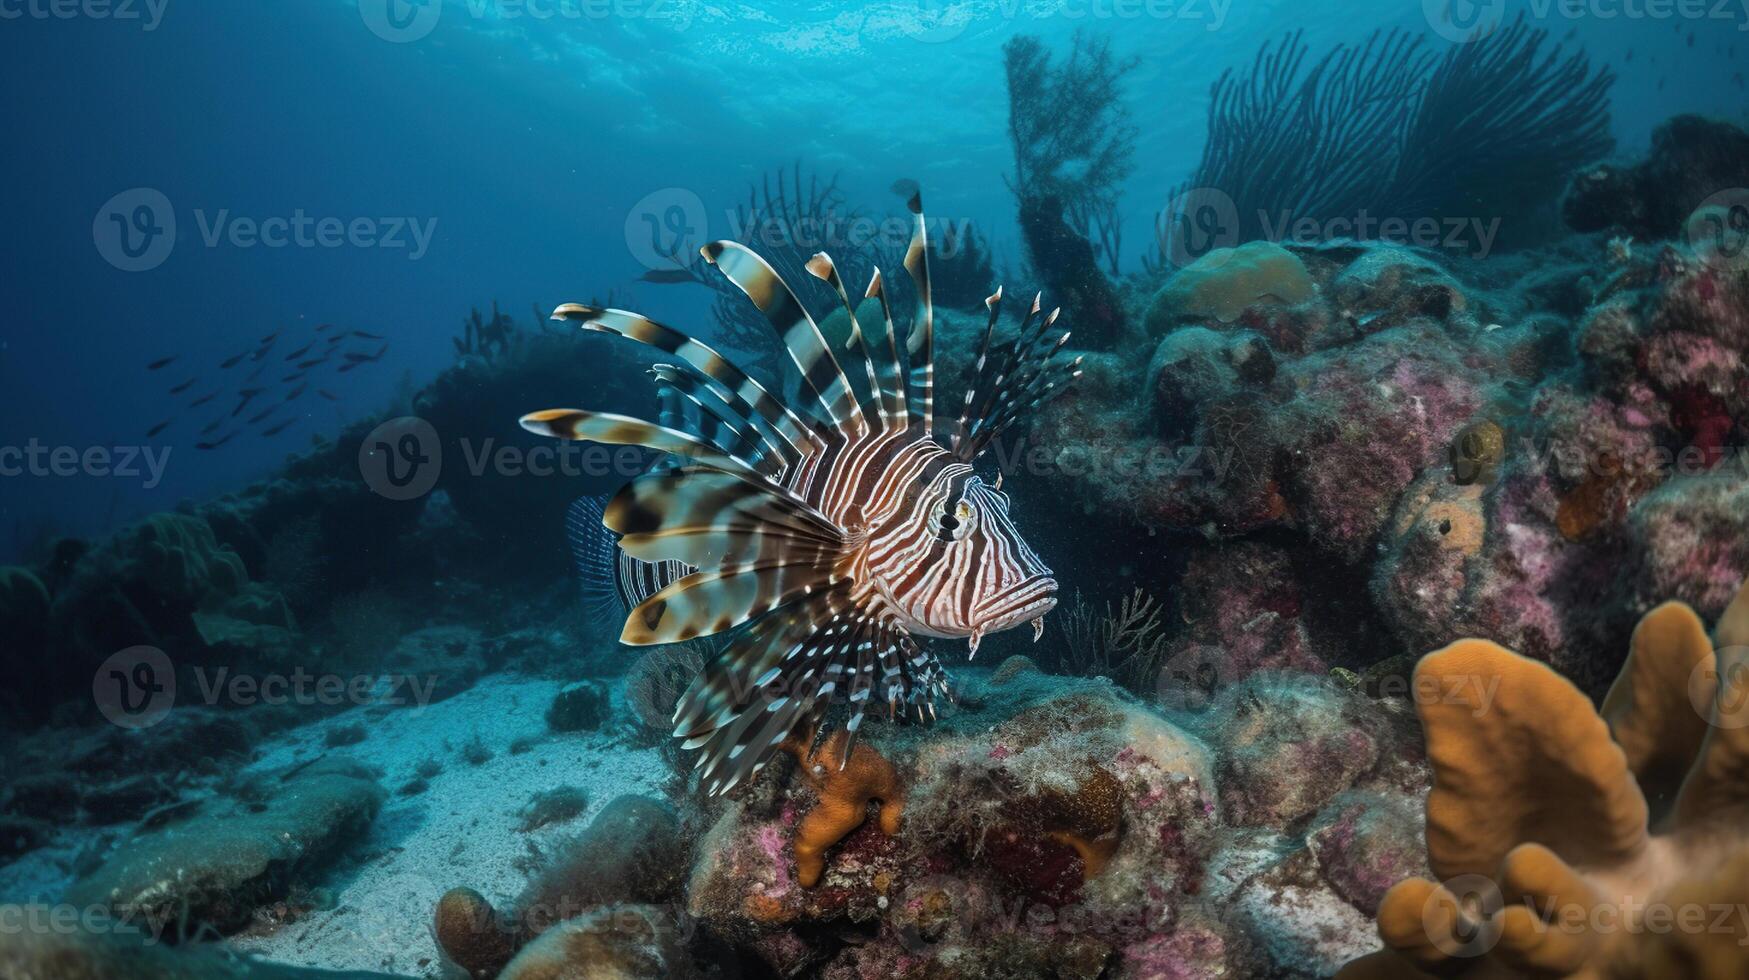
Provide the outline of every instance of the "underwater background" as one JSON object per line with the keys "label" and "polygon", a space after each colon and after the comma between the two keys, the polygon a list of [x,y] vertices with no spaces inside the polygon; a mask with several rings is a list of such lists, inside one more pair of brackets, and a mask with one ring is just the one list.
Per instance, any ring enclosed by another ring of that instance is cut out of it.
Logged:
{"label": "underwater background", "polygon": [[[0,0],[6,325],[0,345],[0,977],[1082,977],[1749,976],[1749,853],[1745,847],[1749,616],[1749,4],[1730,0],[1414,0],[1305,4],[1212,0],[712,4],[687,0]],[[663,463],[643,448],[555,440],[523,416],[559,405],[618,412],[735,443],[651,382],[650,366],[678,356],[584,330],[607,307],[635,311],[714,346],[790,405],[808,395],[771,325],[699,247],[727,238],[765,257],[801,298],[865,404],[877,399],[855,360],[881,308],[861,292],[879,267],[902,342],[915,328],[914,205],[928,230],[938,439],[1010,354],[1025,393],[975,469],[1055,582],[1047,613],[915,638],[951,678],[931,704],[932,668],[904,667],[906,697],[845,728],[849,699],[747,757],[770,763],[724,794],[710,792],[719,749],[671,737],[689,697],[734,674],[720,637],[637,646],[610,495]],[[1021,337],[1054,308],[1061,349],[1028,363]],[[807,260],[823,249],[836,261],[860,327]]]}

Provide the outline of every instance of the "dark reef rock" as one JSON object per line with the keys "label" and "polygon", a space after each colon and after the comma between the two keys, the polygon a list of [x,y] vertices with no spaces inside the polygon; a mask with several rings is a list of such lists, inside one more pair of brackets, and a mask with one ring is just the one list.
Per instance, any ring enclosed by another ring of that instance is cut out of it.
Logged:
{"label": "dark reef rock", "polygon": [[1019,219],[1028,254],[1033,266],[1044,274],[1046,291],[1054,304],[1074,313],[1074,330],[1082,343],[1097,348],[1111,348],[1126,337],[1126,316],[1116,292],[1100,267],[1093,246],[1064,221],[1062,202],[1053,196],[1022,199]]}
{"label": "dark reef rock", "polygon": [[551,730],[564,733],[599,730],[612,713],[608,693],[604,686],[592,681],[577,681],[561,689],[555,697],[546,714],[546,721]]}
{"label": "dark reef rock", "polygon": [[1603,163],[1583,171],[1574,178],[1561,207],[1566,224],[1579,232],[1618,230],[1646,242],[1678,238],[1691,214],[1708,198],[1730,188],[1749,188],[1749,134],[1731,123],[1683,114],[1663,123],[1653,132],[1651,150],[1646,160],[1629,168]]}

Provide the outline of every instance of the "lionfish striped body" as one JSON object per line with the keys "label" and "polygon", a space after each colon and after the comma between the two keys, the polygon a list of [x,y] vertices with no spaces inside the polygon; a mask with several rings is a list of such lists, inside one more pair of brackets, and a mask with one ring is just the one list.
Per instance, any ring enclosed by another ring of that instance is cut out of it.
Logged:
{"label": "lionfish striped body", "polygon": [[878,268],[865,293],[879,302],[885,329],[869,336],[829,256],[817,254],[806,267],[835,290],[851,320],[847,352],[868,380],[861,400],[814,322],[782,278],[754,252],[734,242],[714,242],[701,251],[765,313],[801,375],[799,405],[788,405],[716,351],[676,330],[629,312],[571,304],[558,308],[553,317],[652,345],[681,362],[655,366],[659,389],[687,400],[697,421],[680,427],[570,408],[525,415],[524,428],[564,438],[643,446],[679,456],[679,465],[634,479],[605,505],[602,519],[627,557],[682,575],[631,607],[619,639],[633,645],[674,643],[739,628],[683,697],[675,713],[675,734],[700,753],[701,778],[711,793],[725,792],[758,771],[776,746],[798,731],[819,733],[832,702],[844,700],[852,739],[871,701],[929,717],[936,693],[946,694],[946,674],[917,636],[968,639],[974,654],[981,636],[1030,621],[1037,631],[1055,602],[1056,582],[1010,521],[1006,496],[974,474],[973,463],[995,437],[1023,413],[1064,390],[1079,362],[1053,359],[1069,336],[1046,340],[1058,312],[1040,317],[1037,299],[1006,355],[991,353],[1002,290],[988,299],[989,317],[974,381],[946,445],[934,435],[933,322],[922,201],[910,194],[915,230],[903,264],[917,288],[917,309],[902,352]]}

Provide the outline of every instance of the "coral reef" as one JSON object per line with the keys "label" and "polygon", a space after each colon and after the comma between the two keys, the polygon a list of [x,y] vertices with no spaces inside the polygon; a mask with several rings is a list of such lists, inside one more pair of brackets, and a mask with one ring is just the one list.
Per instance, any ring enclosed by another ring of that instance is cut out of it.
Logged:
{"label": "coral reef", "polygon": [[[1393,245],[1343,241],[1281,246],[1261,242],[1180,270],[1152,299],[1159,336],[1138,394],[1134,359],[1089,352],[1078,387],[1037,413],[1027,463],[1058,498],[1079,500],[1100,543],[1065,545],[1067,581],[1136,575],[1089,599],[1109,601],[1136,587],[1173,600],[1163,622],[1170,676],[1232,681],[1258,669],[1362,670],[1445,642],[1454,632],[1485,637],[1547,662],[1597,694],[1620,664],[1596,653],[1660,596],[1679,598],[1715,615],[1749,566],[1740,506],[1749,368],[1733,351],[1749,340],[1749,283],[1726,256],[1678,243],[1612,253],[1600,240],[1575,240],[1484,263]],[[1264,257],[1310,287],[1255,287],[1241,251]],[[1173,680],[1160,689],[1168,697],[1198,696]]]}
{"label": "coral reef", "polygon": [[929,733],[886,728],[878,746],[906,784],[904,818],[895,835],[864,822],[825,853],[824,872],[809,886],[799,842],[817,796],[805,775],[776,766],[726,807],[698,845],[686,907],[701,926],[785,976],[940,978],[993,976],[1324,976],[1367,948],[1364,924],[1391,883],[1424,870],[1417,799],[1426,780],[1403,717],[1384,711],[1364,696],[1309,678],[1252,679],[1225,690],[1190,727],[1178,726],[1108,683],[1048,675],[1023,658],[1011,658],[994,672],[965,679],[958,702]]}
{"label": "coral reef", "polygon": [[1749,588],[1744,589],[1721,620],[1715,645],[1699,617],[1686,604],[1668,603],[1647,614],[1635,632],[1627,662],[1598,712],[1574,686],[1544,666],[1485,641],[1464,640],[1423,659],[1416,672],[1416,686],[1442,693],[1417,701],[1436,781],[1427,802],[1427,846],[1431,868],[1443,883],[1413,877],[1393,887],[1380,904],[1377,921],[1387,949],[1346,968],[1343,978],[1444,976],[1661,977],[1741,977],[1744,924],[1717,911],[1740,908],[1749,892],[1738,870],[1749,850],[1741,825],[1746,800],[1741,774],[1749,753],[1742,716],[1747,684],[1740,661],[1749,641]]}

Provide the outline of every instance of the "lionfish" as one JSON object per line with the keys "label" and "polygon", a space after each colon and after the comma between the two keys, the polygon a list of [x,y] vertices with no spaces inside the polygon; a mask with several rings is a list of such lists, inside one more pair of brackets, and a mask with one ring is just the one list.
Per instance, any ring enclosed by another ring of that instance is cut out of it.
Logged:
{"label": "lionfish", "polygon": [[676,427],[593,410],[551,409],[523,416],[523,428],[557,438],[646,447],[678,458],[631,481],[603,506],[600,523],[618,536],[622,580],[641,569],[645,586],[632,592],[620,640],[629,645],[671,644],[724,633],[727,640],[677,703],[673,734],[698,755],[701,785],[715,796],[759,773],[779,743],[811,733],[817,746],[833,700],[847,702],[845,760],[871,700],[885,702],[889,717],[914,712],[918,721],[933,719],[935,695],[949,696],[946,672],[918,637],[967,639],[974,655],[983,636],[1030,621],[1036,641],[1056,600],[1057,582],[1013,525],[1008,496],[975,474],[973,464],[1007,426],[1064,390],[1079,373],[1079,359],[1058,358],[1069,333],[1047,340],[1060,310],[1042,316],[1036,296],[1009,349],[991,348],[1001,311],[1002,289],[986,300],[988,319],[973,379],[946,445],[934,434],[934,341],[926,224],[918,190],[904,181],[914,228],[903,264],[915,287],[916,307],[902,355],[881,271],[875,267],[864,296],[878,301],[885,331],[866,333],[831,257],[821,251],[805,267],[834,290],[850,320],[845,356],[867,376],[867,394],[859,397],[816,323],[783,278],[752,249],[729,240],[706,244],[700,253],[747,296],[771,324],[801,376],[791,405],[711,347],[671,327],[623,310],[576,304],[558,306],[552,318],[640,342],[678,360],[651,368],[660,392],[683,399],[694,422]]}

